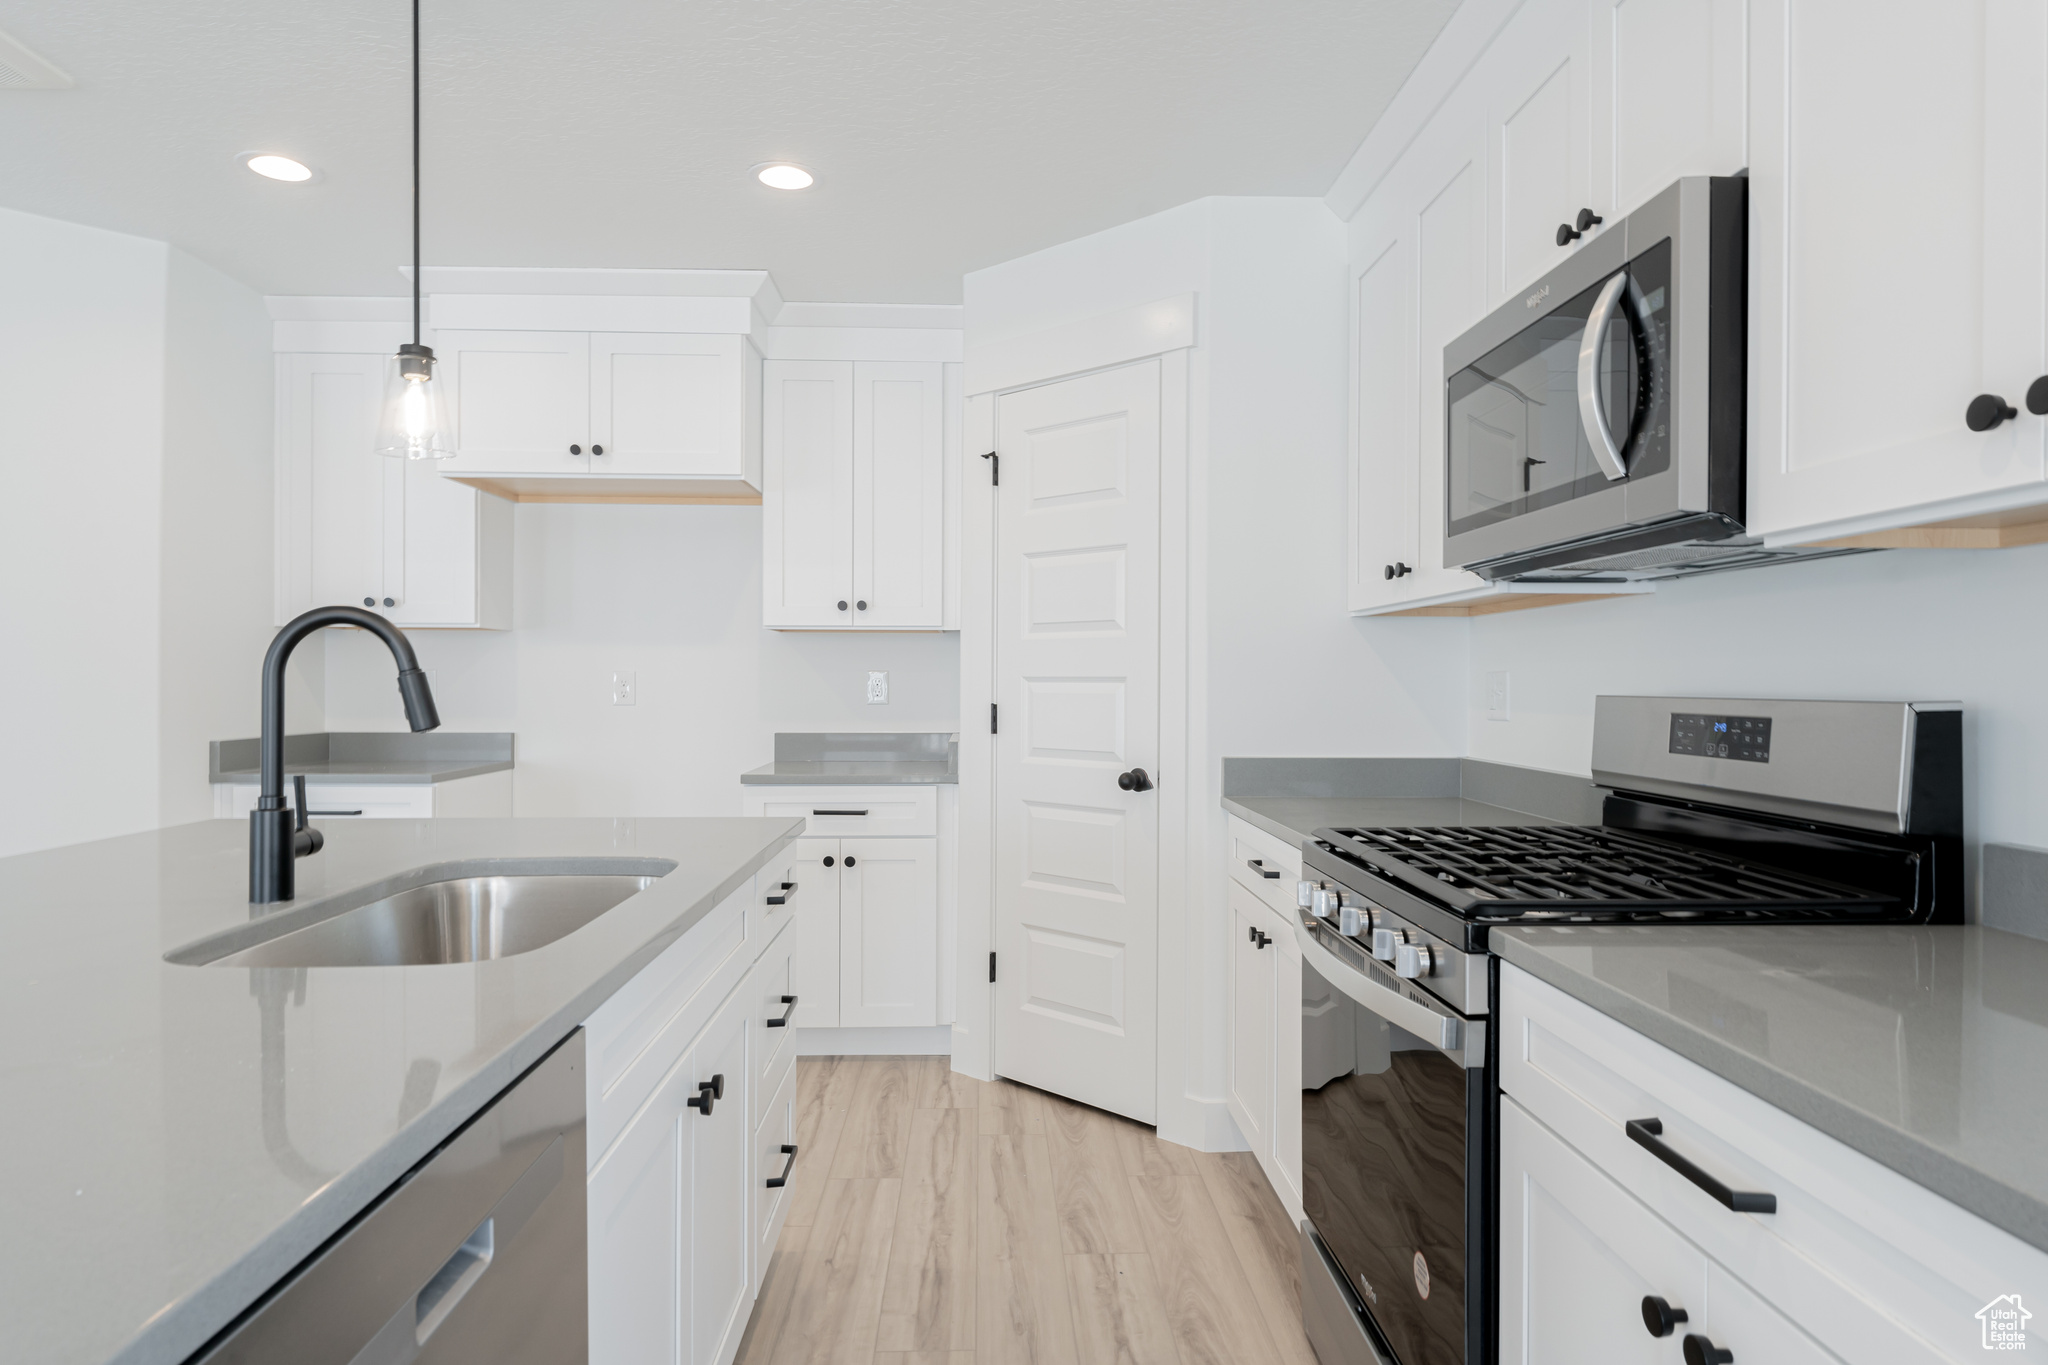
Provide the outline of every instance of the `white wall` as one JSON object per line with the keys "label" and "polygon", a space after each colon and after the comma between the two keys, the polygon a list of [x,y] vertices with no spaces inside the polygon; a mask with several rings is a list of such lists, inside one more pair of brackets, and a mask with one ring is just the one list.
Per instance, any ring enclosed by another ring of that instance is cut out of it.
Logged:
{"label": "white wall", "polygon": [[[1593,699],[1599,693],[1962,701],[1965,707],[1966,821],[1970,840],[2048,846],[2048,710],[2043,704],[2048,654],[2048,545],[1998,551],[1891,551],[1807,564],[1736,572],[1660,585],[1655,595],[1473,618],[1467,692],[1472,756],[1577,773],[1588,773]],[[1510,671],[1510,721],[1485,720],[1484,674]]]}
{"label": "white wall", "polygon": [[[434,688],[443,724],[451,730],[510,730],[516,734],[515,811],[520,815],[729,815],[739,813],[739,773],[772,760],[775,731],[954,731],[959,715],[958,634],[777,633],[761,627],[761,509],[757,507],[521,505],[515,511],[515,629],[505,632],[409,631]],[[329,632],[325,715],[332,730],[403,730],[390,655],[375,640],[356,632]],[[639,695],[631,708],[610,704],[612,671],[634,671]],[[890,673],[890,701],[882,706],[864,702],[868,670]]]}

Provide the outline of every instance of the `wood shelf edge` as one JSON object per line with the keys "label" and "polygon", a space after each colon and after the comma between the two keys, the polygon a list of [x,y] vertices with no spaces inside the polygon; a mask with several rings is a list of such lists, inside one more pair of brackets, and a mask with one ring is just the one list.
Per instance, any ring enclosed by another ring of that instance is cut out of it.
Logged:
{"label": "wood shelf edge", "polygon": [[2034,520],[2004,519],[2022,514],[2000,514],[1924,524],[1815,541],[1816,546],[1869,549],[2005,549],[2048,542],[2048,509],[2030,508],[2023,513]]}
{"label": "wood shelf edge", "polygon": [[1623,600],[1647,594],[1617,593],[1501,593],[1448,604],[1418,607],[1379,613],[1375,615],[1394,617],[1468,617],[1583,602]]}
{"label": "wood shelf edge", "polygon": [[739,496],[668,494],[582,494],[496,493],[518,503],[559,504],[685,505],[758,506],[764,502],[761,495]]}

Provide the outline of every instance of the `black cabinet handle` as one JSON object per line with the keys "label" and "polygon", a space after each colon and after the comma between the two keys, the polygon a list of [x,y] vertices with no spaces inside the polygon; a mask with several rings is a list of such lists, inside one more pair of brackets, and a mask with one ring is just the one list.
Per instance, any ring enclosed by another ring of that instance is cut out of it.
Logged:
{"label": "black cabinet handle", "polygon": [[593,444],[591,448],[591,452],[593,456],[601,456],[605,454],[605,448],[600,444]]}
{"label": "black cabinet handle", "polygon": [[856,610],[863,611],[867,610],[867,602],[864,600],[856,600]]}
{"label": "black cabinet handle", "polygon": [[1994,429],[2005,421],[2017,418],[2019,412],[2007,403],[2001,396],[1992,394],[1980,394],[1971,401],[1966,411],[1966,425],[1972,432],[1982,432]]}
{"label": "black cabinet handle", "polygon": [[1697,1334],[1689,1334],[1682,1339],[1683,1357],[1687,1365],[1731,1365],[1735,1358],[1732,1351],[1718,1347],[1707,1337]]}
{"label": "black cabinet handle", "polygon": [[1731,1210],[1746,1213],[1777,1213],[1776,1196],[1772,1193],[1734,1190],[1686,1158],[1662,1140],[1663,1125],[1658,1117],[1625,1121],[1626,1135],[1676,1172]]}
{"label": "black cabinet handle", "polygon": [[1581,238],[1591,227],[1603,223],[1604,219],[1589,208],[1582,208],[1576,218],[1576,227],[1572,224],[1560,224],[1555,235],[1556,246],[1564,247],[1574,240]]}
{"label": "black cabinet handle", "polygon": [[1270,945],[1271,938],[1261,930],[1253,928],[1253,939],[1257,948],[1261,950]]}
{"label": "black cabinet handle", "polygon": [[394,598],[388,596],[383,599],[383,607],[390,608],[396,605]]}
{"label": "black cabinet handle", "polygon": [[794,1161],[799,1150],[797,1144],[781,1144],[780,1150],[788,1159],[781,1175],[769,1178],[764,1182],[767,1189],[781,1188],[786,1185],[793,1169]]}
{"label": "black cabinet handle", "polygon": [[716,1096],[713,1082],[703,1082],[698,1085],[699,1094],[686,1100],[686,1106],[699,1109],[704,1116],[709,1117],[712,1113]]}
{"label": "black cabinet handle", "polygon": [[848,610],[848,603],[844,600],[839,600],[837,603],[837,609],[843,612]]}
{"label": "black cabinet handle", "polygon": [[2028,411],[2035,415],[2048,415],[2048,375],[2035,380],[2029,387],[2025,396],[2025,404]]}
{"label": "black cabinet handle", "polygon": [[1247,859],[1247,866],[1262,877],[1266,879],[1280,879],[1281,873],[1277,870],[1265,868],[1261,859]]}
{"label": "black cabinet handle", "polygon": [[1130,792],[1141,792],[1153,789],[1153,783],[1143,768],[1135,767],[1131,770],[1118,776],[1117,782],[1120,789]]}
{"label": "black cabinet handle", "polygon": [[866,817],[870,812],[866,809],[814,809],[811,813],[816,816]]}
{"label": "black cabinet handle", "polygon": [[571,444],[569,448],[569,453],[573,456],[580,456],[582,453],[582,446],[579,444]]}
{"label": "black cabinet handle", "polygon": [[822,860],[823,867],[830,868],[835,865],[835,858],[830,855],[826,855]]}
{"label": "black cabinet handle", "polygon": [[1604,219],[1589,208],[1582,208],[1577,215],[1575,226],[1580,233],[1584,233],[1592,227],[1603,223]]}
{"label": "black cabinet handle", "polygon": [[1385,566],[1384,577],[1390,581],[1407,575],[1413,571],[1412,567],[1397,561],[1396,563]]}
{"label": "black cabinet handle", "polygon": [[781,882],[780,887],[780,894],[774,894],[767,897],[765,903],[772,906],[785,905],[792,899],[795,892],[798,888],[798,882]]}
{"label": "black cabinet handle", "polygon": [[1567,246],[1572,241],[1582,236],[1581,232],[1575,231],[1569,223],[1559,224],[1556,231],[1555,238],[1556,245],[1560,247]]}
{"label": "black cabinet handle", "polygon": [[1647,1295],[1641,1301],[1641,1311],[1646,1328],[1653,1337],[1662,1338],[1672,1335],[1676,1325],[1688,1321],[1688,1312],[1682,1308],[1674,1308],[1661,1296]]}
{"label": "black cabinet handle", "polygon": [[709,1084],[716,1098],[722,1100],[724,1096],[724,1078],[722,1073],[717,1073]]}
{"label": "black cabinet handle", "polygon": [[780,997],[781,1003],[788,1007],[780,1018],[772,1018],[766,1021],[766,1026],[770,1028],[787,1027],[791,1021],[799,997],[794,994],[785,994]]}
{"label": "black cabinet handle", "polygon": [[856,866],[856,860],[854,856],[850,855],[844,855],[844,867],[851,868]]}

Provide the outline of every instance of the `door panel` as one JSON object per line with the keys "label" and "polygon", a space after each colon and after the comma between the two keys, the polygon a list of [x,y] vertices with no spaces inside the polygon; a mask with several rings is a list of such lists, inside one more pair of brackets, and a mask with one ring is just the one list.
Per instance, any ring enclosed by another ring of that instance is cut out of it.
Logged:
{"label": "door panel", "polygon": [[[436,350],[451,390],[445,401],[446,418],[453,424],[457,455],[439,463],[443,471],[583,474],[590,469],[589,337],[574,332],[450,331],[437,334]],[[584,453],[572,456],[570,446],[579,445]]]}
{"label": "door panel", "polygon": [[590,460],[592,473],[698,475],[737,478],[743,476],[741,337],[731,335],[599,334],[590,336],[590,437],[605,453]]}
{"label": "door panel", "polygon": [[1263,1155],[1271,1152],[1274,1105],[1274,990],[1279,949],[1276,945],[1259,946],[1257,934],[1265,931],[1270,918],[1260,901],[1233,881],[1228,887],[1231,941],[1231,974],[1229,1004],[1230,1065],[1229,1086],[1232,1108],[1253,1150]]}
{"label": "door panel", "polygon": [[744,1328],[752,1294],[748,1270],[751,1238],[749,1160],[751,1085],[748,1054],[751,997],[743,987],[728,1000],[694,1046],[689,1067],[691,1086],[723,1076],[723,1098],[714,1100],[709,1116],[691,1108],[683,1121],[691,1127],[689,1216],[679,1234],[689,1242],[690,1290],[688,1326],[692,1365],[720,1365]]}
{"label": "door panel", "polygon": [[800,996],[800,1027],[838,1027],[841,1022],[840,968],[841,946],[841,878],[838,839],[799,839],[793,846],[792,880],[801,888],[793,902],[794,919],[787,933],[792,936],[791,992]]}
{"label": "door panel", "polygon": [[389,357],[365,355],[291,355],[286,439],[309,451],[308,475],[311,563],[309,590],[290,614],[331,603],[359,605],[366,596],[382,594],[384,485],[388,468],[406,463],[377,455],[374,448],[383,371]]}
{"label": "door panel", "polygon": [[1613,222],[1686,175],[1733,175],[1747,165],[1745,7],[1742,0],[1596,0],[1593,40],[1593,176],[1596,210]]}
{"label": "door panel", "polygon": [[852,626],[853,368],[850,362],[772,361],[765,363],[763,511],[764,519],[764,623],[770,626]]}
{"label": "door panel", "polygon": [[1418,444],[1418,572],[1408,579],[1412,596],[1448,592],[1480,585],[1478,576],[1444,565],[1445,514],[1443,349],[1484,314],[1486,275],[1486,206],[1484,149],[1478,123],[1453,118],[1418,144],[1413,174],[1420,178],[1415,220],[1417,345],[1422,369],[1416,387]]}
{"label": "door panel", "polygon": [[943,618],[943,372],[940,363],[857,362],[853,368],[853,591],[867,606],[854,612],[854,625],[939,628]]}
{"label": "door panel", "polygon": [[841,1026],[928,1026],[937,1023],[937,878],[936,841],[927,839],[841,839],[840,1018]]}
{"label": "door panel", "polygon": [[1405,596],[1407,575],[1389,576],[1395,565],[1418,566],[1418,537],[1422,529],[1417,503],[1416,409],[1413,300],[1414,282],[1412,239],[1406,215],[1399,215],[1392,234],[1369,245],[1370,260],[1355,282],[1355,470],[1352,486],[1354,529],[1350,606],[1353,611]]}
{"label": "door panel", "polygon": [[683,1101],[695,1093],[686,1058],[669,1074],[589,1177],[588,1200],[590,1231],[589,1297],[592,1365],[688,1365],[687,1345],[683,1337],[689,1244],[677,1234],[689,1216],[687,1174],[694,1131],[684,1125],[698,1116]]}
{"label": "door panel", "polygon": [[999,496],[995,683],[1003,721],[996,744],[998,950],[996,1069],[1002,1074],[1148,1123],[1155,1119],[1157,796],[1118,788],[1118,773],[1138,765],[1157,774],[1160,364],[1154,361],[1004,396],[998,402],[998,449],[1005,465]]}
{"label": "door panel", "polygon": [[431,461],[383,460],[394,471],[386,476],[402,484],[394,508],[387,499],[384,591],[396,604],[384,613],[401,626],[476,624],[480,607],[477,582],[480,499],[492,496],[440,476]]}
{"label": "door panel", "polygon": [[1498,233],[1492,294],[1458,330],[1562,260],[1571,248],[1557,245],[1558,224],[1574,221],[1582,206],[1608,217],[1607,206],[1589,204],[1590,103],[1588,46],[1589,26],[1585,0],[1529,0],[1489,49],[1481,82],[1492,94],[1489,122]]}

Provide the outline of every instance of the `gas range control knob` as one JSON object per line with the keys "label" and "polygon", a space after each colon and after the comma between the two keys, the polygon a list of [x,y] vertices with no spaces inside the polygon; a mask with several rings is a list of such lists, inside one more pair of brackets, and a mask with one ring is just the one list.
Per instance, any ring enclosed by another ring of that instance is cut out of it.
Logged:
{"label": "gas range control knob", "polygon": [[1426,943],[1401,943],[1396,948],[1394,956],[1396,974],[1404,978],[1424,978],[1431,975],[1434,965],[1434,955],[1432,947]]}
{"label": "gas range control knob", "polygon": [[1313,894],[1317,888],[1313,882],[1306,880],[1298,880],[1297,885],[1297,906],[1302,909],[1311,909],[1313,905]]}
{"label": "gas range control knob", "polygon": [[1339,933],[1349,937],[1356,937],[1368,927],[1367,918],[1368,912],[1358,905],[1343,905],[1339,912]]}
{"label": "gas range control knob", "polygon": [[1394,928],[1380,927],[1373,930],[1371,944],[1372,955],[1378,960],[1391,962],[1396,959],[1398,947],[1404,943],[1406,931]]}

